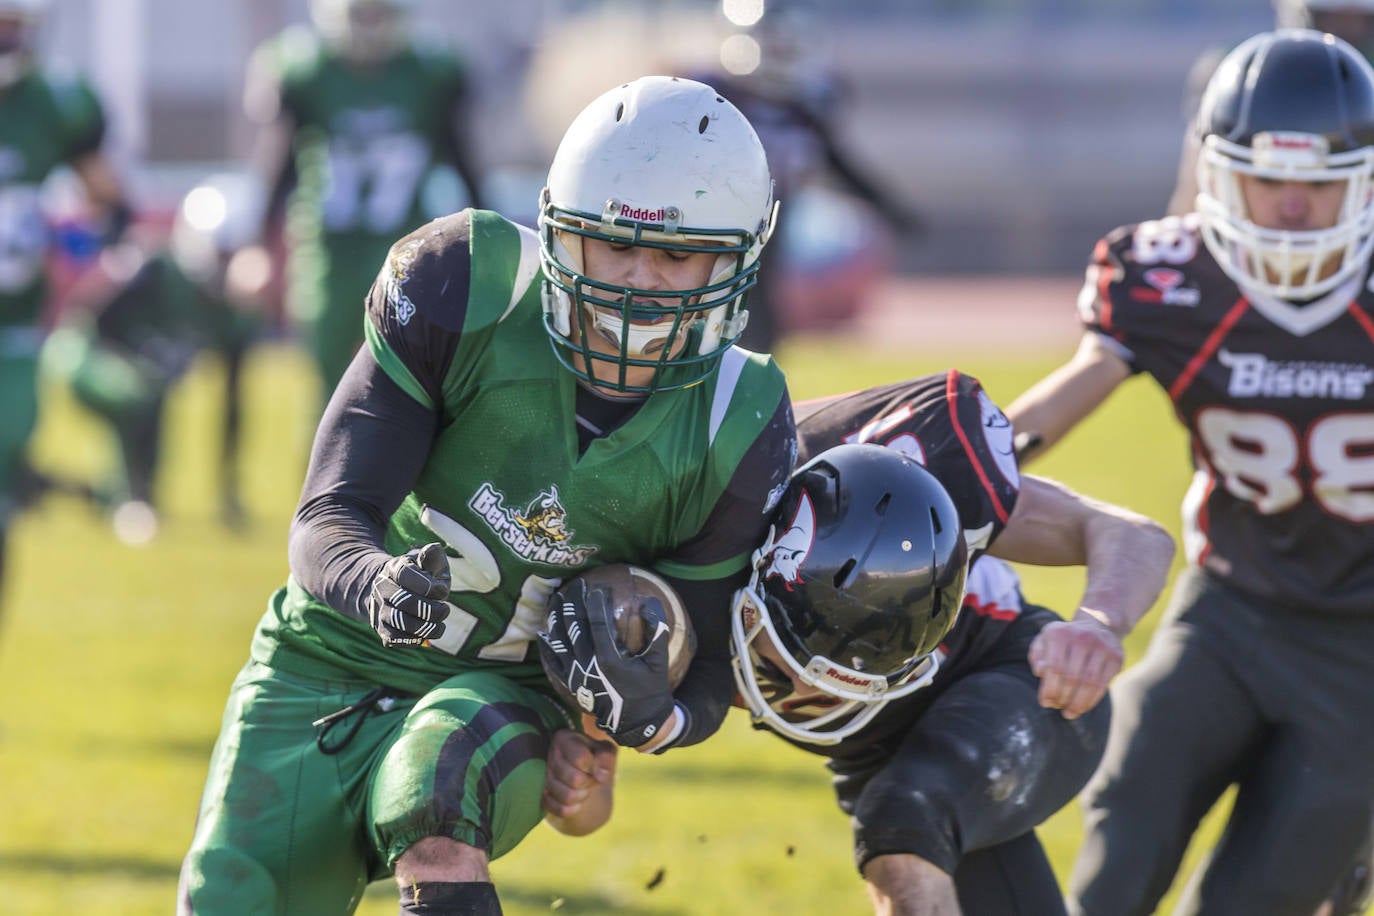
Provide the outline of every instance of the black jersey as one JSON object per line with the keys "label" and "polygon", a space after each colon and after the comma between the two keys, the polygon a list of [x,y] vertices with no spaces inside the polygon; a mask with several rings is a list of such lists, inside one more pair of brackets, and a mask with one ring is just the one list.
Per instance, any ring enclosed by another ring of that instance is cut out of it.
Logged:
{"label": "black jersey", "polygon": [[897,383],[795,404],[800,462],[807,461],[825,449],[844,443],[869,442],[888,446],[912,456],[935,475],[954,499],[971,550],[979,554],[1002,529],[1013,510],[1019,489],[1019,476],[1013,450],[1011,425],[973,377],[951,370]]}
{"label": "black jersey", "polygon": [[1184,542],[1189,560],[1254,598],[1295,608],[1348,613],[1374,613],[1374,295],[1362,274],[1312,303],[1296,304],[1239,288],[1222,270],[1201,242],[1195,214],[1119,228],[1098,243],[1078,305],[1084,326],[1110,337],[1134,371],[1148,373],[1164,388],[1190,435],[1195,475],[1184,501]]}
{"label": "black jersey", "polygon": [[[885,445],[911,455],[939,479],[955,503],[973,557],[978,557],[1004,528],[1019,494],[1019,474],[1013,450],[1011,425],[974,378],[953,370],[833,397],[795,403],[800,462],[809,460],[825,449],[845,442],[868,442]],[[977,594],[978,590],[1004,595],[1016,591],[1015,573],[1003,566],[992,577],[970,577],[968,594],[955,625],[939,648],[946,657],[964,657],[992,644],[1019,612],[1020,604]]]}

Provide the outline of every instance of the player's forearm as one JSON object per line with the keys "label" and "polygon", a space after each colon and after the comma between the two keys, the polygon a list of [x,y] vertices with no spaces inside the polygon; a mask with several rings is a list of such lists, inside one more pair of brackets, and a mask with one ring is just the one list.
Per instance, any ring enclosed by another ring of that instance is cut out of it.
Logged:
{"label": "player's forearm", "polygon": [[1018,461],[1023,465],[1030,463],[1056,444],[1075,426],[1089,415],[1100,401],[1088,392],[1076,385],[1077,370],[1070,364],[1059,368],[1022,394],[1009,406],[1006,413],[1018,435],[1026,436],[1034,445],[1018,451]]}
{"label": "player's forearm", "polygon": [[1151,608],[1166,584],[1175,549],[1172,537],[1160,526],[1150,519],[1117,507],[1110,507],[1112,511],[1099,513],[1089,521],[1085,535],[1087,559],[1085,591],[1076,617],[1089,617],[1109,627],[1119,636],[1126,636]]}
{"label": "player's forearm", "polygon": [[1018,460],[1024,465],[1047,451],[1100,405],[1130,373],[1129,365],[1108,347],[1097,333],[1085,334],[1074,357],[1020,395],[1005,411],[1018,435],[1033,438],[1035,445],[1018,453]]}
{"label": "player's forearm", "polygon": [[[677,705],[676,716],[685,716],[680,733],[670,744],[673,748],[699,743],[714,734],[723,723],[733,698],[733,676],[728,659],[706,658],[699,655],[694,659],[686,677],[673,696]],[[651,752],[659,750],[658,745],[652,744],[647,748]],[[669,720],[670,729],[676,724]]]}
{"label": "player's forearm", "polygon": [[691,664],[682,682],[674,692],[678,716],[682,717],[680,733],[674,740],[662,742],[674,747],[699,743],[714,734],[722,725],[734,696],[734,681],[730,658],[730,608],[735,592],[746,580],[747,572],[742,571],[733,576],[715,580],[684,580],[668,576],[668,581],[683,602],[696,633],[697,647]]}
{"label": "player's forearm", "polygon": [[368,621],[362,600],[375,577],[389,557],[383,546],[387,521],[416,481],[430,448],[436,423],[432,414],[392,382],[363,349],[339,383],[322,419],[287,546],[293,576],[309,593],[345,615]]}
{"label": "player's forearm", "polygon": [[364,621],[370,619],[362,602],[371,583],[389,557],[383,548],[384,528],[363,506],[352,506],[335,498],[322,498],[301,505],[292,524],[288,544],[288,552],[292,577],[310,594],[347,616]]}
{"label": "player's forearm", "polygon": [[251,155],[253,171],[261,178],[267,195],[258,233],[260,242],[267,241],[284,215],[288,199],[297,182],[294,148],[296,126],[294,118],[288,114],[282,113],[263,123],[258,132]]}

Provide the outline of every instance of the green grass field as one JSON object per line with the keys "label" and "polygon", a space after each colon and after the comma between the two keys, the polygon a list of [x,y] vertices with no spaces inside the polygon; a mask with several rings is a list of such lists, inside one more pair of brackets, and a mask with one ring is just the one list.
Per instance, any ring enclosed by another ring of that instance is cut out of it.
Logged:
{"label": "green grass field", "polygon": [[[254,524],[247,534],[232,536],[216,524],[212,472],[217,423],[215,365],[200,366],[172,401],[161,495],[166,511],[161,535],[144,549],[122,546],[97,514],[75,501],[53,497],[20,520],[12,534],[0,632],[0,911],[9,914],[158,914],[172,912],[179,861],[190,838],[199,795],[228,685],[245,657],[253,626],[286,572],[285,539],[308,449],[301,428],[311,400],[304,363],[292,350],[262,349],[249,368],[245,493]],[[851,864],[847,820],[834,806],[820,761],[750,729],[736,712],[720,735],[703,745],[649,760],[623,754],[616,817],[589,839],[567,839],[542,826],[492,869],[508,914],[868,913],[863,887]],[[1145,381],[1126,384],[1113,401],[1035,469],[1084,491],[1152,515],[1177,534],[1179,502],[1187,481],[1185,444],[1166,401]],[[1005,404],[1066,354],[1055,352],[1027,358],[1003,355],[877,356],[851,345],[805,340],[780,351],[797,400],[955,366],[980,377],[995,401]],[[59,391],[48,389],[35,454],[40,465],[82,475],[97,475],[111,455],[105,435]],[[1026,593],[1037,601],[1069,613],[1081,588],[1081,570],[1025,570]],[[1061,877],[1065,877],[1081,832],[1072,805],[1040,831]],[[393,889],[377,884],[359,913],[395,913]],[[1127,645],[1132,660],[1140,656],[1158,607]]]}

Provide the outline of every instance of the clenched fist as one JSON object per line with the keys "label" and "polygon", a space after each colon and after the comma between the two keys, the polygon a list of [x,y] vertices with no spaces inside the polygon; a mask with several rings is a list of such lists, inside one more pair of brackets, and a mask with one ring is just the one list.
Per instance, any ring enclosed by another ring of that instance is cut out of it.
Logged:
{"label": "clenched fist", "polygon": [[1048,624],[1031,644],[1028,657],[1032,670],[1041,680],[1039,697],[1042,707],[1061,709],[1066,718],[1073,719],[1092,709],[1105,695],[1110,681],[1121,670],[1124,660],[1124,650],[1119,636],[1104,624],[1091,618],[1080,616],[1071,621],[1058,621]]}
{"label": "clenched fist", "polygon": [[378,632],[384,645],[390,647],[421,646],[443,634],[450,607],[445,600],[449,593],[451,580],[449,561],[442,544],[435,542],[411,550],[388,561],[374,578],[365,601],[371,626]]}

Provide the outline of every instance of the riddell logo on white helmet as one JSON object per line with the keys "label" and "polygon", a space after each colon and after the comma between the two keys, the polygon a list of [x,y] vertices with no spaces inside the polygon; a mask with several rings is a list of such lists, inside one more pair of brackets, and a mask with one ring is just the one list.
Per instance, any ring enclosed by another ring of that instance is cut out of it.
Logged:
{"label": "riddell logo on white helmet", "polygon": [[630,219],[645,222],[664,222],[667,216],[666,208],[662,207],[651,209],[626,205],[622,206],[617,216],[621,218]]}

